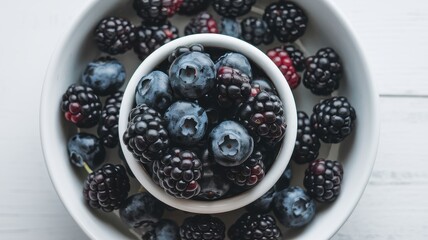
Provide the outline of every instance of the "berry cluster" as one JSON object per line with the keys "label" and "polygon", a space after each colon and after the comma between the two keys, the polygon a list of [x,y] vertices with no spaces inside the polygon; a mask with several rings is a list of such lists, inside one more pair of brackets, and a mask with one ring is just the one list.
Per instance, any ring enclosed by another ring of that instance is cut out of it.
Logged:
{"label": "berry cluster", "polygon": [[[251,85],[253,73],[251,63],[244,55],[236,53],[226,53],[214,62],[209,52],[200,45],[178,47],[168,58],[171,63],[168,74],[158,71],[154,71],[141,78],[136,91],[136,107],[130,112],[128,126],[122,138],[128,149],[144,166],[158,185],[168,193],[178,198],[197,198],[212,200],[232,196],[231,187],[243,190],[253,187],[263,179],[267,170],[265,162],[268,162],[265,150],[261,150],[263,144],[278,145],[284,137],[286,126],[282,101],[274,92],[267,92],[260,89],[252,89]],[[207,96],[212,96],[211,104],[206,104]],[[201,153],[200,148],[208,150]],[[163,102],[161,107],[156,102]],[[225,178],[218,177],[224,173]],[[218,117],[212,117],[215,112]]]}
{"label": "berry cluster", "polygon": [[[181,226],[170,220],[162,218],[165,206],[150,194],[141,191],[128,197],[130,188],[129,176],[134,176],[124,160],[123,165],[105,164],[106,148],[115,148],[119,143],[118,129],[119,113],[123,95],[120,89],[126,81],[125,68],[117,59],[110,56],[102,56],[89,63],[84,70],[80,82],[69,86],[62,98],[61,108],[65,119],[80,130],[69,138],[67,146],[70,163],[78,167],[85,167],[89,173],[84,182],[83,196],[90,207],[109,212],[119,209],[120,218],[129,228],[144,229],[142,239],[202,239],[224,239],[227,232],[229,239],[282,239],[281,233],[270,211],[281,224],[288,228],[299,228],[311,222],[315,215],[317,203],[331,203],[339,197],[344,171],[340,161],[327,160],[320,157],[321,143],[336,144],[345,140],[355,128],[356,112],[345,96],[330,97],[339,87],[344,75],[342,60],[336,51],[329,47],[319,49],[315,54],[306,58],[298,41],[305,33],[309,22],[304,10],[297,4],[289,0],[273,2],[266,7],[261,17],[247,16],[257,0],[132,0],[132,7],[141,19],[139,26],[122,17],[108,17],[101,20],[94,30],[94,40],[100,51],[109,55],[123,54],[132,49],[141,61],[161,46],[179,37],[179,31],[168,19],[177,14],[192,16],[184,29],[184,34],[219,33],[242,39],[256,46],[272,44],[276,39],[285,44],[271,49],[265,53],[278,67],[291,89],[295,89],[302,83],[310,92],[324,98],[313,107],[312,115],[299,110],[297,136],[291,160],[298,164],[307,164],[302,188],[291,186],[292,173],[291,162],[274,187],[246,208],[248,212],[241,216],[228,230],[220,218],[207,215],[198,215],[186,218]],[[150,72],[140,80],[135,93],[135,107],[130,113],[126,132],[122,137],[128,151],[138,160],[159,186],[174,197],[210,201],[234,196],[258,185],[273,164],[286,131],[283,105],[274,86],[258,68],[254,66],[240,53],[222,53],[197,44],[177,48],[157,71]],[[97,126],[97,135],[81,131]]]}

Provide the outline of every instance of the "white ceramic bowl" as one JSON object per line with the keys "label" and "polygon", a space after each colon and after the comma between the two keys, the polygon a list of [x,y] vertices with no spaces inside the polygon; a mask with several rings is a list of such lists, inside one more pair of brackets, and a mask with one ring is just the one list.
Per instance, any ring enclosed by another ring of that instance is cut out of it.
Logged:
{"label": "white ceramic bowl", "polygon": [[136,177],[145,189],[157,198],[167,204],[175,208],[188,212],[207,214],[221,213],[231,211],[245,206],[251,203],[260,197],[275,184],[287,166],[294,148],[297,130],[297,112],[294,100],[293,95],[284,77],[276,65],[271,61],[267,55],[254,46],[236,38],[218,34],[198,34],[179,38],[166,44],[157,50],[144,60],[134,73],[127,86],[123,99],[121,107],[119,123],[119,136],[123,136],[128,124],[128,117],[131,110],[135,104],[135,94],[137,86],[141,78],[151,72],[166,59],[178,46],[188,46],[199,43],[206,47],[220,48],[228,52],[238,52],[243,54],[254,64],[264,71],[268,77],[274,84],[284,105],[284,114],[287,125],[286,133],[279,153],[271,168],[261,182],[253,188],[233,197],[211,201],[205,201],[182,199],[178,199],[165,192],[164,190],[154,183],[150,176],[144,169],[136,158],[128,150],[121,137],[121,143],[123,151],[129,166]]}
{"label": "white ceramic bowl", "polygon": [[[345,76],[336,95],[345,95],[358,112],[355,132],[340,144],[324,149],[320,156],[342,161],[345,173],[341,194],[334,204],[319,207],[316,216],[312,222],[304,228],[296,230],[282,229],[283,235],[288,239],[328,239],[335,233],[351,214],[362,194],[369,179],[376,156],[379,132],[378,97],[364,55],[354,34],[349,25],[335,6],[328,0],[298,0],[298,4],[305,10],[310,19],[310,24],[304,37],[300,38],[300,43],[308,53],[313,54],[321,47],[331,46],[341,55],[345,69]],[[86,64],[97,57],[99,53],[92,39],[93,29],[101,18],[112,15],[129,17],[135,16],[130,7],[132,0],[92,0],[85,11],[78,16],[73,26],[63,38],[53,56],[47,73],[42,95],[40,114],[41,141],[49,173],[60,198],[74,219],[92,239],[139,239],[122,224],[115,214],[107,214],[88,208],[81,195],[83,181],[85,174],[83,170],[74,168],[68,161],[66,145],[67,140],[76,130],[63,120],[63,116],[59,109],[61,96],[70,84],[77,82]],[[298,109],[310,112],[313,105],[321,99],[310,96],[305,88],[301,86],[293,92]],[[140,63],[131,52],[118,58],[126,64],[128,74],[133,72]],[[234,212],[219,215],[228,224],[234,222],[240,213]],[[301,172],[293,177],[293,184],[301,184],[303,167],[293,165],[295,173]],[[173,22],[182,27],[184,23],[184,17],[174,17]],[[267,0],[260,0],[255,4],[261,8],[273,1]],[[138,22],[137,18],[133,17],[134,23]],[[178,215],[176,212],[169,216]],[[116,154],[110,151],[110,155]]]}

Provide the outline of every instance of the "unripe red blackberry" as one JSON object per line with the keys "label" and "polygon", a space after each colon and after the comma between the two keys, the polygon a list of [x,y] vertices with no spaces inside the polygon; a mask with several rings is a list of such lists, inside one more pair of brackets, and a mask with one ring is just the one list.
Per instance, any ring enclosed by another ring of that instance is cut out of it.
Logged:
{"label": "unripe red blackberry", "polygon": [[300,83],[300,76],[299,76],[293,63],[293,60],[285,50],[281,47],[277,47],[268,51],[267,54],[269,57],[275,64],[280,70],[287,81],[291,89],[293,89],[297,88]]}

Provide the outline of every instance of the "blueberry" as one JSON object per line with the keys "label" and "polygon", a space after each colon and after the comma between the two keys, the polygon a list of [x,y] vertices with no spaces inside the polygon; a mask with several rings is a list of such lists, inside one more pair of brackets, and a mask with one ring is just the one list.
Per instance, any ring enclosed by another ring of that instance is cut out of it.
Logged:
{"label": "blueberry", "polygon": [[215,66],[208,54],[197,52],[189,52],[178,57],[171,65],[169,72],[171,86],[175,94],[185,98],[196,99],[208,93],[215,85],[215,76],[216,78]]}
{"label": "blueberry", "polygon": [[280,191],[289,187],[291,182],[292,176],[292,172],[291,163],[289,163],[287,167],[284,171],[279,179],[276,183],[274,187],[275,187],[275,191]]}
{"label": "blueberry", "polygon": [[275,192],[273,188],[271,188],[271,189],[255,201],[245,207],[250,212],[258,213],[262,213],[264,214],[270,212]]}
{"label": "blueberry", "polygon": [[211,151],[213,155],[216,162],[221,165],[228,167],[237,166],[243,163],[252,154],[254,146],[254,142],[252,138],[244,127],[237,123],[233,121],[225,121],[216,126],[212,131],[209,136]]}
{"label": "blueberry", "polygon": [[271,92],[274,93],[275,91],[273,85],[272,87],[272,83],[266,80],[260,79],[256,79],[258,80],[253,80],[251,83],[252,87],[257,86],[259,87],[261,91]]}
{"label": "blueberry", "polygon": [[124,224],[131,228],[138,228],[146,224],[150,224],[157,223],[162,216],[164,211],[164,204],[148,193],[142,192],[133,195],[127,198],[122,207],[120,208],[119,213],[121,219]]}
{"label": "blueberry", "polygon": [[110,95],[117,91],[124,83],[126,78],[125,69],[123,65],[117,60],[113,58],[109,57],[102,57],[97,60],[90,62],[87,66],[82,75],[82,84],[91,87],[94,91],[96,93],[102,96]]}
{"label": "blueberry", "polygon": [[203,176],[200,181],[201,191],[198,197],[207,200],[214,200],[219,199],[226,195],[230,188],[230,183],[221,175],[221,170],[213,158],[212,154],[210,154],[207,148],[202,155],[202,159],[204,172]]}
{"label": "blueberry", "polygon": [[276,193],[273,202],[273,211],[278,220],[286,227],[292,228],[296,228],[301,227],[307,224],[314,218],[316,209],[316,205],[314,200],[310,198],[307,194],[302,188],[298,187],[291,187]]}
{"label": "blueberry", "polygon": [[156,225],[155,223],[154,229],[146,233],[142,236],[142,240],[176,240],[180,239],[179,231],[179,227],[176,223],[171,220],[165,219],[161,219]]}
{"label": "blueberry", "polygon": [[204,109],[195,103],[188,102],[182,101],[177,101],[169,107],[165,113],[165,119],[167,123],[167,128],[170,135],[171,139],[181,144],[186,145],[192,145],[197,143],[204,137],[208,124],[208,117]]}
{"label": "blueberry", "polygon": [[85,162],[91,169],[95,169],[98,166],[104,161],[105,157],[105,150],[103,145],[99,139],[95,136],[91,134],[83,133],[77,133],[76,135],[72,136],[69,140],[67,145],[69,157],[71,163],[79,167],[83,167]]}
{"label": "blueberry", "polygon": [[236,19],[230,18],[222,18],[221,24],[222,28],[221,33],[222,34],[237,38],[240,38],[241,34],[241,25]]}
{"label": "blueberry", "polygon": [[143,77],[142,77],[138,84],[136,91],[135,99],[137,105],[144,104],[159,111],[163,111],[171,105],[173,98],[168,75],[160,71],[154,71]]}
{"label": "blueberry", "polygon": [[225,66],[240,70],[243,73],[252,78],[252,69],[248,59],[243,55],[239,53],[226,53],[217,60],[216,65],[216,70],[218,70],[221,66]]}

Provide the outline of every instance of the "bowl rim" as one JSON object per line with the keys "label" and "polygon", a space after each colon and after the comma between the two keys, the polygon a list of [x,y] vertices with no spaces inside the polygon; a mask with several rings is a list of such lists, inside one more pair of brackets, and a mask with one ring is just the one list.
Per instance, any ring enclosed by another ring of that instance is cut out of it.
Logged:
{"label": "bowl rim", "polygon": [[284,105],[284,113],[287,125],[286,133],[279,152],[272,166],[263,179],[254,187],[240,194],[227,198],[218,200],[208,201],[185,199],[178,199],[168,194],[156,184],[142,167],[138,160],[128,151],[122,137],[120,137],[120,141],[126,161],[137,179],[148,192],[158,199],[166,204],[183,211],[201,214],[212,214],[228,212],[241,208],[251,203],[260,197],[269,189],[273,186],[280,177],[287,166],[293,152],[297,133],[297,112],[293,94],[283,75],[277,66],[271,61],[267,55],[256,47],[239,39],[225,35],[205,33],[181,37],[166,44],[155,51],[142,62],[135,71],[129,81],[123,96],[119,120],[119,137],[123,135],[128,124],[128,116],[135,101],[135,93],[138,83],[143,76],[151,72],[174,51],[176,47],[183,46],[188,46],[199,43],[206,47],[221,48],[231,52],[237,52],[242,54],[261,69],[263,70],[268,77],[273,83]]}
{"label": "bowl rim", "polygon": [[[39,117],[40,136],[42,151],[51,182],[62,203],[75,221],[86,234],[92,239],[96,239],[102,235],[104,239],[108,239],[114,236],[119,236],[112,232],[105,233],[105,225],[98,227],[92,216],[92,212],[86,209],[83,210],[67,197],[67,189],[61,188],[64,184],[60,182],[58,174],[52,174],[55,170],[55,165],[56,157],[49,152],[50,135],[47,131],[50,126],[46,125],[44,122],[49,116],[44,115],[50,113],[46,107],[51,99],[48,98],[47,93],[51,90],[47,87],[51,81],[57,77],[55,67],[62,57],[61,52],[67,45],[67,40],[72,37],[74,33],[82,23],[86,15],[90,14],[93,10],[98,9],[99,4],[113,5],[117,5],[117,0],[91,0],[84,4],[81,11],[75,16],[58,40],[52,53],[46,73],[41,93]],[[335,14],[335,18],[346,29],[346,33],[352,40],[348,43],[353,45],[358,54],[354,57],[359,59],[365,72],[364,76],[367,80],[367,90],[365,97],[370,98],[372,102],[371,106],[372,110],[371,120],[372,120],[373,131],[371,136],[370,147],[365,154],[370,160],[370,164],[361,176],[365,185],[360,184],[356,190],[359,196],[347,204],[350,208],[343,209],[342,213],[333,221],[341,224],[331,224],[335,226],[317,233],[318,239],[329,239],[337,232],[346,221],[355,209],[365,190],[371,174],[376,158],[379,141],[380,131],[380,119],[378,114],[379,104],[379,99],[376,88],[376,84],[373,79],[367,60],[368,60],[355,33],[354,29],[345,17],[342,11],[338,8],[336,4],[330,0],[319,0],[319,3],[323,5]]]}

